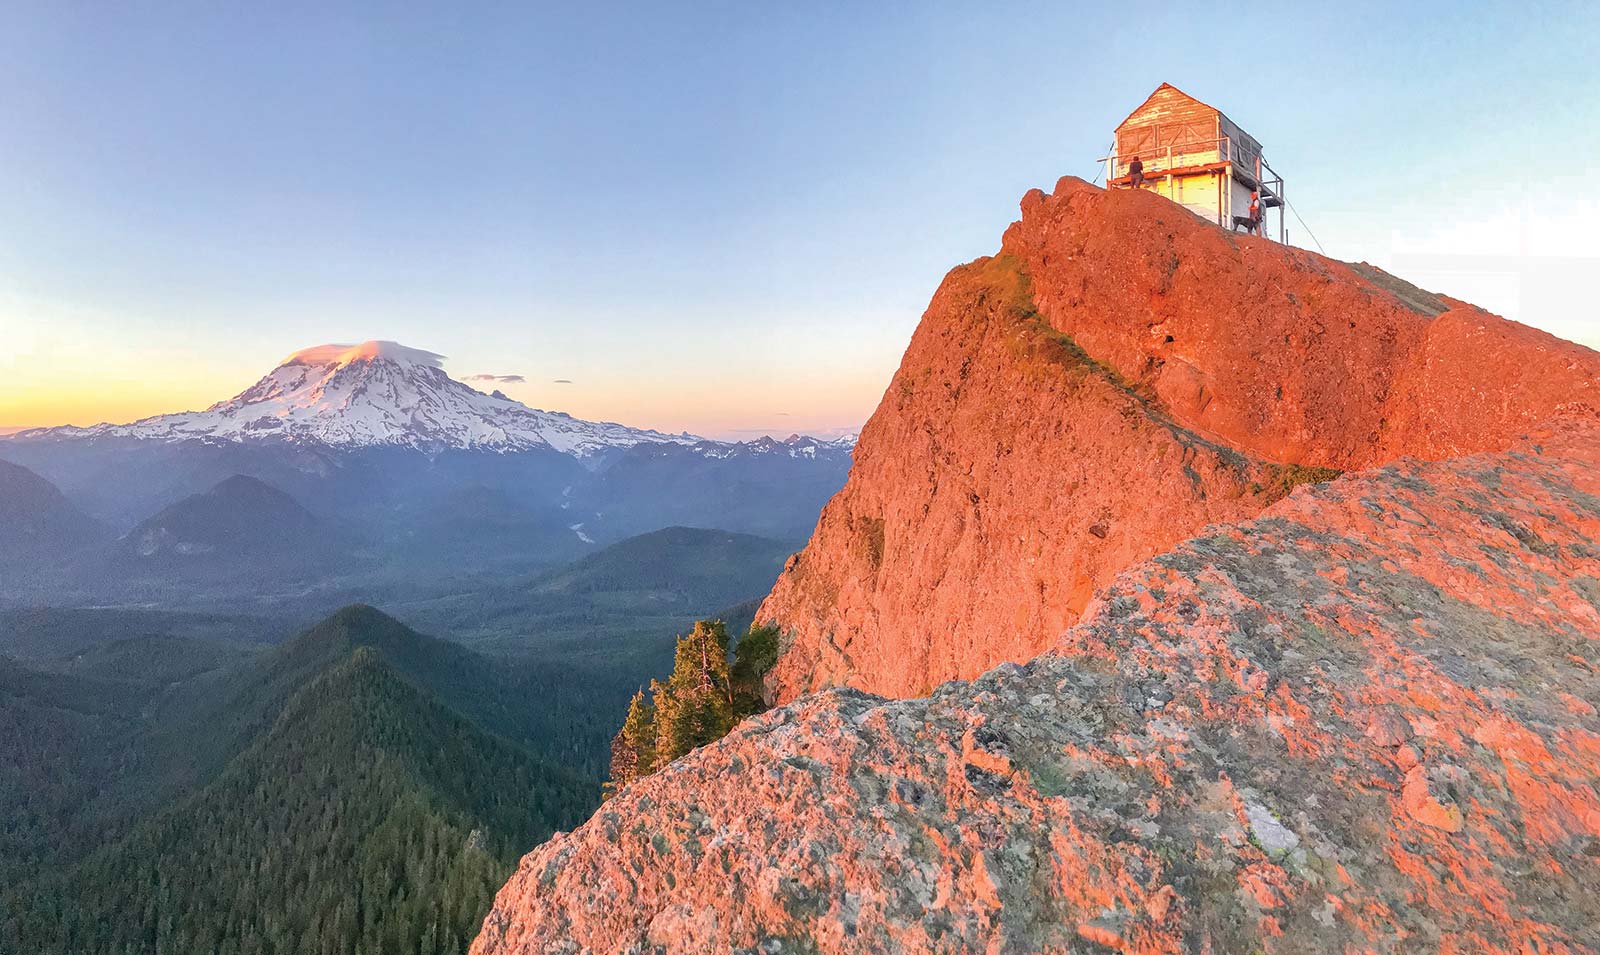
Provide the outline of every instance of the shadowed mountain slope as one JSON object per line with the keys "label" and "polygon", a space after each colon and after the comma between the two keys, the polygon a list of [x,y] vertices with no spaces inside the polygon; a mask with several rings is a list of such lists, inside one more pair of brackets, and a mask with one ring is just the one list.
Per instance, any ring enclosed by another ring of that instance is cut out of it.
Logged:
{"label": "shadowed mountain slope", "polygon": [[298,558],[321,562],[338,537],[326,521],[317,518],[286,493],[253,477],[235,474],[203,493],[194,495],[167,507],[134,528],[121,541],[123,556],[129,560],[179,565],[189,558],[194,565],[212,567],[232,561],[256,558]]}
{"label": "shadowed mountain slope", "polygon": [[0,568],[33,571],[99,545],[109,538],[109,530],[77,509],[53,484],[26,468],[0,460]]}
{"label": "shadowed mountain slope", "polygon": [[[546,762],[511,734],[535,735],[495,679],[492,665],[455,646],[416,634],[369,607],[349,607],[203,694],[203,698],[168,710],[157,733],[133,738],[125,758],[143,762],[171,782],[186,763],[198,788],[178,794],[109,843],[70,865],[49,867],[0,891],[0,950],[48,953],[214,952],[460,952],[520,848],[580,819],[596,802],[598,785]],[[88,735],[78,750],[95,757]],[[34,690],[34,708],[46,699]]]}

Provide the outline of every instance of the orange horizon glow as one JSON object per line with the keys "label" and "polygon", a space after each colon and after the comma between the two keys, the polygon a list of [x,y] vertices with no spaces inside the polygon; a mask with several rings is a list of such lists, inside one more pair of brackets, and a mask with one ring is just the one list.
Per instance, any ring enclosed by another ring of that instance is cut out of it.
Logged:
{"label": "orange horizon glow", "polygon": [[157,388],[135,386],[126,391],[108,393],[74,392],[63,389],[46,389],[10,391],[0,397],[0,432],[11,432],[39,427],[88,426],[104,423],[123,424],[156,415],[206,408],[218,398],[200,399],[197,387]]}
{"label": "orange horizon glow", "polygon": [[[653,395],[638,387],[621,391],[602,383],[594,387],[548,383],[502,384],[497,386],[509,396],[534,408],[568,413],[587,420],[612,422],[674,434],[685,431],[710,438],[744,440],[763,434],[811,433],[824,436],[859,428],[876,407],[887,383],[834,380],[825,388],[793,401],[729,410],[727,392],[719,388],[689,389],[681,386]],[[0,390],[0,434],[45,427],[123,424],[153,416],[203,410],[240,392],[252,382],[209,377],[181,382],[134,381],[37,383]]]}

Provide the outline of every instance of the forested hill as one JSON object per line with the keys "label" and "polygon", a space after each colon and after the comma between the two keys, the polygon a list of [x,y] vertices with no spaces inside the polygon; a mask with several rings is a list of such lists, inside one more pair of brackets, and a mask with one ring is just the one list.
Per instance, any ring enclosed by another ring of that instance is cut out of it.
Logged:
{"label": "forested hill", "polygon": [[124,836],[75,863],[49,868],[6,889],[0,914],[0,952],[52,953],[214,952],[219,953],[456,953],[462,951],[520,852],[582,819],[598,801],[598,785],[551,764],[524,745],[536,732],[492,686],[469,706],[471,680],[488,672],[480,658],[458,647],[418,635],[370,607],[348,607],[214,689],[214,698],[194,702],[148,738],[142,758],[157,767],[189,743],[194,773],[222,756],[222,766],[200,788],[135,824]]}

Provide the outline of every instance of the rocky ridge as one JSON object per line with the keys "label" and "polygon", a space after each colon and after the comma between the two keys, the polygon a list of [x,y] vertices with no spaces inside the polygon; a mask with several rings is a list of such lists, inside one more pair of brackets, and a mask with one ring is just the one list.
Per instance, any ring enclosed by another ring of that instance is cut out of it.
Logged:
{"label": "rocky ridge", "polygon": [[1600,953],[1600,646],[1600,422],[1593,407],[1600,355],[1360,267],[1218,230],[1154,195],[1104,192],[1068,178],[1050,196],[1030,192],[998,255],[953,270],[935,296],[878,411],[862,433],[850,478],[760,610],[790,641],[768,688],[784,705],[617,794],[585,825],[533,851],[501,892],[472,951],[477,955],[576,952],[1409,952]]}
{"label": "rocky ridge", "polygon": [[1029,192],[997,255],[952,270],[934,297],[881,404],[863,431],[847,486],[828,504],[807,547],[791,561],[757,617],[782,627],[789,642],[768,688],[779,702],[837,684],[895,696],[923,695],[945,680],[971,678],[1002,661],[1028,661],[1080,618],[1095,591],[1123,570],[1216,523],[1252,518],[1300,484],[1410,456],[1433,459],[1506,448],[1518,435],[1566,407],[1593,407],[1600,378],[1600,354],[1411,286],[1380,271],[1218,229],[1153,193],[1101,190],[1069,176],[1050,194]]}
{"label": "rocky ridge", "polygon": [[1600,714],[1600,428],[1590,415],[1561,415],[1508,450],[1429,463],[1409,459],[1294,492],[1253,521],[1219,526],[1117,576],[1044,656],[912,699],[888,701],[843,688],[816,694],[747,722],[730,736],[625,789],[586,824],[529,854],[499,896],[472,951],[477,955],[565,952],[1447,952],[1588,953],[1600,950]]}

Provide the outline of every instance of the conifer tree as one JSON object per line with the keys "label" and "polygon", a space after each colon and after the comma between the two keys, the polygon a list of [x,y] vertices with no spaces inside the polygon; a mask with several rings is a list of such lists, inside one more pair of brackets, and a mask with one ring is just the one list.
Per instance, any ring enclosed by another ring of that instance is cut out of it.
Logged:
{"label": "conifer tree", "polygon": [[657,750],[656,709],[640,689],[633,698],[623,725],[613,740],[611,748],[611,778],[605,788],[605,795],[609,795],[636,779],[649,774],[654,769]]}
{"label": "conifer tree", "polygon": [[667,683],[657,679],[651,679],[649,689],[649,696],[653,704],[655,744],[650,763],[655,767],[663,767],[675,757],[671,754],[666,727],[674,723],[680,708]]}
{"label": "conifer tree", "polygon": [[766,674],[776,662],[779,651],[779,631],[777,627],[752,625],[749,631],[737,643],[730,672],[736,719],[762,712],[767,708],[763,693],[763,681]]}
{"label": "conifer tree", "polygon": [[728,634],[722,621],[698,621],[691,632],[678,637],[673,673],[667,681],[652,680],[648,692],[635,693],[624,723],[612,741],[611,779],[604,788],[607,795],[699,747],[724,737],[738,721],[767,708],[762,695],[764,675],[775,664],[779,651],[779,631],[772,627],[753,627],[739,642],[730,665]]}
{"label": "conifer tree", "polygon": [[636,755],[635,777],[642,776],[652,773],[656,764],[657,729],[655,719],[655,707],[640,690],[633,699],[623,729],[625,736]]}
{"label": "conifer tree", "polygon": [[728,640],[725,625],[720,621],[698,621],[690,633],[680,638],[676,648],[674,671],[665,689],[672,702],[668,713],[658,712],[658,758],[664,762],[676,759],[697,747],[721,738],[734,726],[733,696],[729,677]]}

